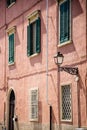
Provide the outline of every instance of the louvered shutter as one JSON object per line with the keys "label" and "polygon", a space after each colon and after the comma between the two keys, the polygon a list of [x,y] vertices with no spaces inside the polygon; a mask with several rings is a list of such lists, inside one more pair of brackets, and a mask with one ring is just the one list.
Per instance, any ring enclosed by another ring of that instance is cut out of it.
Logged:
{"label": "louvered shutter", "polygon": [[32,49],[31,47],[32,54],[35,54],[36,52],[36,22],[32,23]]}
{"label": "louvered shutter", "polygon": [[65,14],[64,18],[65,16],[64,21],[65,21],[64,26],[65,27],[64,30],[65,28],[64,33],[64,41],[68,41],[69,39],[70,30],[69,32],[70,28],[69,26],[70,18],[70,7],[69,0],[67,0],[65,3],[65,7],[64,10]]}
{"label": "louvered shutter", "polygon": [[30,56],[31,54],[31,34],[32,36],[31,29],[31,25],[30,23],[27,27],[27,55]]}
{"label": "louvered shutter", "polygon": [[10,34],[12,35],[9,35],[9,63],[13,63],[14,61],[14,34]]}
{"label": "louvered shutter", "polygon": [[37,119],[38,117],[38,89],[34,89],[36,90],[31,90],[31,119]]}
{"label": "louvered shutter", "polygon": [[70,23],[70,1],[68,0],[66,1],[60,5],[60,43],[62,43],[68,41],[70,37],[70,25],[69,27]]}
{"label": "louvered shutter", "polygon": [[41,21],[39,16],[38,19],[36,21],[36,53],[40,53],[41,49]]}
{"label": "louvered shutter", "polygon": [[60,43],[62,43],[64,39],[64,5],[62,3],[60,6]]}

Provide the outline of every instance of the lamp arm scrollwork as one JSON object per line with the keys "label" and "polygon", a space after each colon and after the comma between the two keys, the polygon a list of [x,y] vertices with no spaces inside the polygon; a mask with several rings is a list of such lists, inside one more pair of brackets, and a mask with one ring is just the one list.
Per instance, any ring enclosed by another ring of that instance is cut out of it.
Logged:
{"label": "lamp arm scrollwork", "polygon": [[59,67],[59,71],[65,71],[70,74],[74,75],[78,75],[78,68],[76,67],[77,68],[65,67],[60,67],[59,65],[58,69]]}

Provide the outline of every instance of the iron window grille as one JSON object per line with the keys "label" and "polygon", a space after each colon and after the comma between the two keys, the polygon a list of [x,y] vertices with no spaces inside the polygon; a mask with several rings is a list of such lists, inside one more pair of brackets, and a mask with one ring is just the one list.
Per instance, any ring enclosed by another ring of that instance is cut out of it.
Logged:
{"label": "iron window grille", "polygon": [[70,121],[72,117],[72,113],[71,100],[71,89],[70,85],[65,85],[61,87],[61,96],[62,100],[61,98],[62,102],[61,104],[62,110],[61,114],[62,116],[62,120]]}

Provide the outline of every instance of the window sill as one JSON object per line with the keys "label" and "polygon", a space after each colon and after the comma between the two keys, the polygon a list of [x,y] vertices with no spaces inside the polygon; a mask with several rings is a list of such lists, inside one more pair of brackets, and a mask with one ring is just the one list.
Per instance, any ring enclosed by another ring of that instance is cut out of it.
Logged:
{"label": "window sill", "polygon": [[59,47],[61,47],[72,43],[72,40],[68,40],[70,41],[67,41],[63,43],[59,43],[58,46]]}
{"label": "window sill", "polygon": [[72,118],[71,120],[65,120],[61,119],[61,122],[66,122],[64,123],[68,122],[71,123],[72,122]]}
{"label": "window sill", "polygon": [[8,8],[12,7],[15,3],[16,2],[12,2],[7,8]]}
{"label": "window sill", "polygon": [[34,119],[30,119],[31,122],[37,122],[38,120],[38,118]]}
{"label": "window sill", "polygon": [[27,57],[31,58],[36,56],[40,54],[38,53],[34,53],[36,54],[33,54]]}
{"label": "window sill", "polygon": [[10,63],[9,61],[8,65],[11,66],[15,64],[15,62]]}

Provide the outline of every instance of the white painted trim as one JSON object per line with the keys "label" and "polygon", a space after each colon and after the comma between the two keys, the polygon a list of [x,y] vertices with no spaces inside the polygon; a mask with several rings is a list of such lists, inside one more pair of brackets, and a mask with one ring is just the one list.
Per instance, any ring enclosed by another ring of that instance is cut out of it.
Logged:
{"label": "white painted trim", "polygon": [[39,53],[35,53],[31,55],[30,54],[29,58],[35,57],[35,56],[39,55]]}
{"label": "white painted trim", "polygon": [[16,2],[12,2],[7,8],[9,8],[13,6]]}
{"label": "white painted trim", "polygon": [[31,23],[35,22],[38,18],[39,16],[40,18],[40,10],[38,10],[34,11],[34,12],[27,16],[27,18],[29,21],[29,23]]}
{"label": "white painted trim", "polygon": [[72,44],[72,41],[69,40],[69,41],[64,42],[60,44],[59,42],[58,47],[60,47],[64,46],[68,44]]}
{"label": "white painted trim", "polygon": [[7,29],[8,36],[9,35],[10,35],[16,32],[16,26],[14,26]]}

